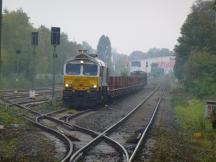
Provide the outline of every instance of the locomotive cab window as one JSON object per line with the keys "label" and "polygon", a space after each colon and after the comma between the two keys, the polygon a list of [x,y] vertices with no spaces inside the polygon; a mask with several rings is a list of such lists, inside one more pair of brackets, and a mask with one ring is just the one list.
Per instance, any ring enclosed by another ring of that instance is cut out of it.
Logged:
{"label": "locomotive cab window", "polygon": [[66,67],[66,74],[71,75],[80,75],[81,69],[81,65],[79,64],[67,64]]}
{"label": "locomotive cab window", "polygon": [[98,70],[97,65],[93,64],[84,64],[83,67],[83,75],[94,76],[98,74]]}

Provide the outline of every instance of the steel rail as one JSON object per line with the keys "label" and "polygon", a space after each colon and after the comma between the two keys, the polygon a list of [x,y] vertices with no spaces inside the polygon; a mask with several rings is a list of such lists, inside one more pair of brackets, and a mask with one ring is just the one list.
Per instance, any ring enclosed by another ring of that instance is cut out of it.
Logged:
{"label": "steel rail", "polygon": [[[38,115],[38,117],[36,117],[36,122],[32,120],[28,117],[25,117],[26,119],[34,124],[40,128],[44,129],[45,130],[51,134],[55,136],[63,141],[66,146],[67,144],[68,150],[68,151],[64,158],[59,162],[66,162],[70,157],[72,153],[74,148],[73,149],[73,145],[69,138],[63,134],[53,129],[43,125],[39,123],[38,119],[42,116],[44,116],[44,115],[40,113],[25,107],[25,106],[20,105],[16,103],[12,103],[12,102],[8,100],[4,100],[7,102],[13,104],[13,105],[31,112],[32,113]],[[56,111],[48,113],[49,114],[55,113],[58,111]],[[62,111],[61,109],[60,111]]]}
{"label": "steel rail", "polygon": [[22,98],[30,96],[27,94],[6,94],[8,95],[4,95],[3,97],[8,99],[8,100]]}
{"label": "steel rail", "polygon": [[45,114],[43,114],[48,116],[49,114],[50,116],[56,114],[61,113],[68,110],[67,108],[62,108],[62,109],[51,112]]}
{"label": "steel rail", "polygon": [[[14,94],[9,94],[2,96],[5,97],[10,100],[11,99],[15,99],[29,97],[29,93],[18,93]],[[37,96],[43,95],[42,96],[46,94],[49,94],[49,92],[45,91],[43,92],[38,92],[34,95]]]}
{"label": "steel rail", "polygon": [[37,101],[39,102],[35,102],[23,104],[22,105],[29,108],[32,108],[41,104],[45,103],[45,101]]}
{"label": "steel rail", "polygon": [[[115,128],[127,119],[141,107],[141,105],[142,105],[155,93],[158,89],[158,87],[156,88],[146,97],[132,110],[125,116],[116,123],[101,133],[95,138],[80,149],[77,151],[71,156],[70,161],[71,162],[75,161],[79,155],[90,147],[91,147],[92,144],[94,144],[100,140],[100,138],[104,138],[105,135],[109,133]],[[127,161],[130,159],[126,158],[125,161]],[[128,153],[127,154],[128,156]]]}
{"label": "steel rail", "polygon": [[[16,102],[16,104],[31,104],[35,103],[48,101],[49,100],[45,98],[45,99],[36,100],[32,101],[24,101]],[[8,106],[13,106],[13,104],[12,104]]]}
{"label": "steel rail", "polygon": [[152,124],[157,112],[161,102],[161,97],[160,97],[158,102],[157,103],[157,104],[148,123],[148,124],[145,128],[140,139],[139,140],[133,152],[128,161],[128,162],[132,162],[134,160],[135,156],[137,153],[143,141],[146,136],[148,131],[150,128],[150,127]]}
{"label": "steel rail", "polygon": [[[19,92],[29,92],[29,89],[12,89],[8,90],[0,90],[0,92],[13,92],[17,90]],[[42,90],[40,91],[46,90],[50,90],[51,93],[51,87],[42,87],[40,88],[36,88],[33,90],[40,90],[38,91]],[[56,87],[57,89],[58,92],[58,88],[62,88],[64,86],[61,86],[62,84],[61,85],[60,83],[60,87]],[[57,86],[59,86],[58,84]]]}
{"label": "steel rail", "polygon": [[34,122],[32,123],[39,127],[46,130],[48,132],[56,136],[56,137],[60,137],[60,138],[65,144],[66,145],[68,146],[68,150],[66,155],[64,157],[60,162],[66,162],[70,157],[72,153],[74,148],[72,143],[70,139],[62,133],[57,131],[54,129],[48,127],[40,123],[41,118],[40,120],[40,118],[41,116],[37,117],[36,118],[36,122],[32,121],[30,122]]}
{"label": "steel rail", "polygon": [[[86,128],[84,128],[74,124],[72,125],[68,123],[52,117],[44,115],[40,116],[37,118],[40,120],[44,119],[48,119],[52,121],[56,122],[65,126],[69,129],[73,130],[77,130],[81,132],[89,135],[93,137],[94,138],[100,135],[100,133]],[[126,149],[118,142],[114,140],[109,137],[104,135],[102,138],[106,141],[104,142],[110,143],[114,147],[124,153],[125,158],[128,159],[129,159],[129,156]],[[96,145],[98,141],[102,139],[101,138],[96,141],[95,142],[94,144]],[[83,114],[82,111],[81,114]],[[73,117],[78,117],[76,116],[75,116]]]}
{"label": "steel rail", "polygon": [[42,114],[29,108],[26,108],[26,107],[16,103],[14,103],[8,100],[4,99],[4,101],[10,103],[10,106],[13,105],[22,109],[24,109],[34,114],[38,115],[42,115]]}
{"label": "steel rail", "polygon": [[[59,134],[62,135],[62,138],[65,144],[66,144],[65,140],[68,144],[69,142],[69,150],[67,154],[61,162],[63,162],[69,159],[69,158],[71,155],[70,161],[73,161],[72,157],[74,157],[74,155],[78,152],[76,152],[71,156],[73,149],[73,146],[69,138],[62,133],[60,133],[59,132],[55,130],[45,126],[40,123],[39,120],[41,120],[41,118],[47,118],[53,121],[56,121],[60,123],[68,126],[72,129],[75,128],[81,131],[94,137],[97,137],[88,143],[92,142],[91,143],[91,147],[94,144],[96,144],[103,139],[106,142],[110,143],[116,148],[119,150],[121,150],[125,156],[126,161],[128,161],[133,157],[131,156],[129,160],[129,156],[127,151],[121,144],[105,135],[111,132],[110,131],[117,127],[118,125],[124,121],[131,115],[150,97],[156,92],[158,88],[157,87],[154,91],[141,102],[131,111],[123,118],[117,123],[116,123],[104,131],[105,132],[100,133],[75,125],[70,125],[70,124],[48,116],[46,115],[50,115],[53,113],[41,114],[39,113],[27,108],[16,103],[13,103],[13,105],[20,107],[37,114],[37,115],[41,115],[40,116],[36,118],[36,122],[33,124],[37,124],[36,125],[59,137]],[[73,160],[75,160],[80,153],[75,157],[75,159]],[[146,127],[148,127],[152,124],[147,124],[149,125]],[[154,109],[154,115],[156,111]],[[138,144],[140,145],[141,141],[140,143],[140,140]],[[82,150],[85,151],[88,147],[85,149]],[[33,121],[29,120],[32,122],[35,122]],[[135,151],[137,150],[139,149],[135,149]],[[139,147],[138,145],[136,148]],[[76,116],[77,115],[73,116],[76,117]],[[85,144],[84,148],[86,146]],[[80,151],[82,149],[81,147]],[[152,123],[152,119],[151,122]]]}

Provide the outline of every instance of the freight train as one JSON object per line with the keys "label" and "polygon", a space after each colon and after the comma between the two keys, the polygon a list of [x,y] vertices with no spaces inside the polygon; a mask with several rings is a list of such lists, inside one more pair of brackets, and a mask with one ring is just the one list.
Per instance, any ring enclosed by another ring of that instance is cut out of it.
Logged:
{"label": "freight train", "polygon": [[104,62],[98,58],[96,54],[92,55],[87,53],[82,52],[82,53],[78,55],[74,58],[67,61],[64,65],[64,81],[63,100],[64,104],[68,107],[74,106],[75,107],[87,107],[96,105],[107,101],[108,98],[112,98],[126,94],[130,93],[144,87],[147,82],[147,76],[145,72],[134,72],[129,76],[109,76],[109,72],[108,68]]}

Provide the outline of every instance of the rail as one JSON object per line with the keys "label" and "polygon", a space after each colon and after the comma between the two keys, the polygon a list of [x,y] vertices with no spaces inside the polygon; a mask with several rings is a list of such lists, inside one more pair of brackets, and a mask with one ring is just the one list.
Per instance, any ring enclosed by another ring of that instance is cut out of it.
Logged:
{"label": "rail", "polygon": [[[71,162],[76,161],[80,154],[81,154],[90,147],[96,143],[107,134],[112,130],[118,126],[127,119],[141,107],[141,105],[142,105],[155,93],[158,89],[158,87],[156,88],[146,97],[131,111],[125,116],[120,120],[118,122],[111,126],[103,132],[98,135],[98,136],[88,143],[83,147],[77,151],[71,156],[70,161]],[[129,160],[129,156],[128,153],[123,151],[124,154],[126,158],[125,157],[125,161],[128,161]],[[122,145],[121,147],[123,147]]]}

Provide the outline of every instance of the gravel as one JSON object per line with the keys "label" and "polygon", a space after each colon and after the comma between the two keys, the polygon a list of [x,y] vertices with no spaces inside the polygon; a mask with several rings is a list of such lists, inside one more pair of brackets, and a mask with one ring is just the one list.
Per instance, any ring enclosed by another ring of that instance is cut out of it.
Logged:
{"label": "gravel", "polygon": [[134,93],[115,100],[114,100],[112,104],[108,105],[109,106],[106,105],[102,108],[97,111],[91,113],[81,117],[76,120],[76,124],[81,126],[87,128],[91,129],[95,131],[101,132],[116,122],[124,116],[131,110],[132,110],[134,106],[135,106],[144,98],[149,95],[149,93],[157,86],[154,84],[149,84],[149,85],[144,88],[144,89]]}
{"label": "gravel", "polygon": [[[169,93],[170,89],[170,84],[169,80],[166,80],[166,84],[163,86],[166,88],[166,92],[164,95],[158,111],[157,116],[148,135],[148,137],[143,146],[143,149],[141,149],[135,160],[136,161],[151,161],[155,159],[155,154],[159,154],[153,150],[155,150],[155,146],[158,146],[158,141],[159,143],[162,142],[157,140],[161,140],[160,137],[161,136],[160,133],[166,132],[168,133],[169,132],[173,134],[173,132],[176,132],[176,126],[174,112],[171,102],[171,97]],[[170,138],[174,138],[172,137],[170,136]],[[157,158],[156,162],[158,160]],[[165,146],[160,146],[163,147]]]}

